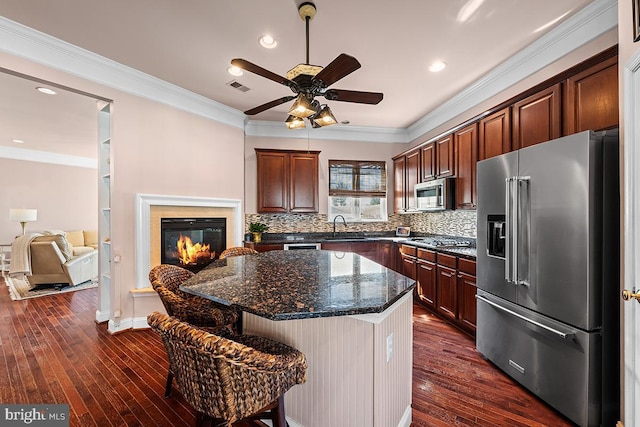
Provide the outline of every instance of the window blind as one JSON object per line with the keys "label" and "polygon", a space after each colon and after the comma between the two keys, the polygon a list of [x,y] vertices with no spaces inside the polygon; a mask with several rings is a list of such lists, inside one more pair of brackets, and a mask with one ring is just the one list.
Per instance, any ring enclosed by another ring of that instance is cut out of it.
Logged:
{"label": "window blind", "polygon": [[382,161],[365,161],[343,160],[329,160],[329,196],[358,197],[386,197],[386,162]]}

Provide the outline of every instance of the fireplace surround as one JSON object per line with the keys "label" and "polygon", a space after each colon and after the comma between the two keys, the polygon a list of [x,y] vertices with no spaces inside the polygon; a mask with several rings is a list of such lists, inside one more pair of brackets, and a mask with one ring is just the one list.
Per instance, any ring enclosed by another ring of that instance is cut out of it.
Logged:
{"label": "fireplace surround", "polygon": [[[155,221],[156,213],[152,214],[152,210],[180,210],[186,214],[175,215],[176,217],[201,216],[206,215],[195,215],[199,212],[207,212],[206,216],[225,217],[227,221],[226,229],[227,233],[226,246],[242,246],[244,223],[242,216],[242,205],[240,199],[230,199],[184,196],[148,194],[137,193],[135,201],[135,230],[136,248],[135,252],[136,274],[136,288],[141,290],[150,287],[148,276],[151,266],[160,263],[160,238],[159,234],[160,218]],[[152,236],[152,230],[158,230],[157,239]],[[151,254],[157,252],[157,257]],[[215,212],[214,216],[209,214]]]}

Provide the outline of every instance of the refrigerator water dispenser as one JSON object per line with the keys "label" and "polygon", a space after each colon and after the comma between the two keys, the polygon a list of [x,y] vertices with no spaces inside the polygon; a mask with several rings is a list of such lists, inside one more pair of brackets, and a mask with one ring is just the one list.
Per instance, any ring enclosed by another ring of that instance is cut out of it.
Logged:
{"label": "refrigerator water dispenser", "polygon": [[488,215],[487,220],[487,255],[505,259],[506,239],[506,220],[505,215]]}

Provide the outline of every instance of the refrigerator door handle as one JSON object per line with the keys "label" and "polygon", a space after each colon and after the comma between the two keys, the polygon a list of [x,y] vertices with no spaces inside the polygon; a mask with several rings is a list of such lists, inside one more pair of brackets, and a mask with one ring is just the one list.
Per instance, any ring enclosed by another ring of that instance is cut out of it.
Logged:
{"label": "refrigerator door handle", "polygon": [[570,340],[574,338],[576,334],[570,333],[565,333],[557,330],[551,327],[545,325],[513,311],[498,304],[480,295],[476,295],[476,298],[498,309],[503,311],[524,321],[546,330],[566,340]]}
{"label": "refrigerator door handle", "polygon": [[505,280],[509,283],[515,283],[518,276],[517,269],[517,261],[518,257],[517,250],[517,237],[518,223],[517,206],[516,202],[518,197],[517,177],[509,177],[505,179],[505,216],[506,230],[505,253]]}
{"label": "refrigerator door handle", "polygon": [[515,253],[516,272],[513,278],[516,285],[524,285],[529,286],[529,275],[530,237],[530,212],[531,208],[530,187],[530,176],[518,176],[515,185],[517,187],[516,196],[516,210],[517,214],[516,237],[515,242],[516,248]]}

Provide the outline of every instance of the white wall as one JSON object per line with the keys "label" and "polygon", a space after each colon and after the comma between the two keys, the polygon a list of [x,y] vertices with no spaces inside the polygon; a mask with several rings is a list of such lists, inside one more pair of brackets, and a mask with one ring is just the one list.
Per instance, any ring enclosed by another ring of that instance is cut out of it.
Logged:
{"label": "white wall", "polygon": [[0,158],[0,181],[1,185],[0,210],[0,243],[11,243],[17,234],[21,234],[21,224],[9,220],[9,209],[14,208],[35,208],[38,212],[37,222],[28,223],[26,227],[27,232],[35,232],[51,229],[74,230],[90,229],[97,230],[98,225],[97,182],[97,169]]}

